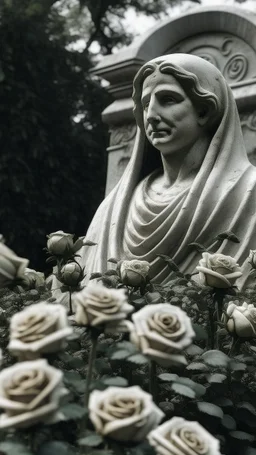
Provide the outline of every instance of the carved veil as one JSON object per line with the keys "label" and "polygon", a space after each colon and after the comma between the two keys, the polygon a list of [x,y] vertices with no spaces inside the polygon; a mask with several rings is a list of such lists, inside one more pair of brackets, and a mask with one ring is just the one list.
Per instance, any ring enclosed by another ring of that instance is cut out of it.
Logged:
{"label": "carved veil", "polygon": [[[135,258],[150,261],[155,283],[165,283],[170,279],[171,271],[157,254],[168,254],[184,273],[193,273],[201,257],[199,253],[188,246],[191,242],[199,242],[214,251],[232,256],[245,268],[240,287],[246,279],[249,269],[245,261],[249,254],[249,249],[256,249],[256,169],[248,160],[243,140],[239,117],[231,89],[217,68],[201,58],[186,54],[171,54],[150,61],[158,65],[164,62],[169,62],[179,70],[196,76],[197,83],[205,90],[213,93],[217,98],[220,112],[217,126],[202,164],[191,186],[181,194],[159,207],[150,200],[147,191],[147,185],[150,178],[144,170],[152,167],[153,158],[147,150],[147,140],[138,113],[136,114],[137,132],[133,153],[125,172],[117,185],[99,207],[88,230],[87,239],[98,244],[93,247],[85,247],[80,251],[82,264],[86,266],[87,280],[92,272],[102,272],[114,266],[106,262],[113,257],[119,260],[126,258],[131,259]],[[233,231],[240,240],[239,244],[224,240],[221,245],[213,243],[213,238],[218,234],[228,230]]]}

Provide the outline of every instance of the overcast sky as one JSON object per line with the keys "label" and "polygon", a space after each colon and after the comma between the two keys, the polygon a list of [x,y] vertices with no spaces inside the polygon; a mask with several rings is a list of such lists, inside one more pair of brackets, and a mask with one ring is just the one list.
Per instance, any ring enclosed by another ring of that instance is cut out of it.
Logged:
{"label": "overcast sky", "polygon": [[[142,15],[138,16],[134,11],[130,9],[126,14],[125,25],[129,31],[136,34],[136,36],[140,35],[146,31],[150,28],[153,27],[156,22],[155,18],[145,17]],[[248,0],[242,3],[234,0],[224,0],[220,1],[212,0],[201,0],[201,4],[203,6],[232,5],[256,12],[256,4],[255,0]],[[185,1],[180,5],[170,8],[170,16],[178,15],[179,13],[184,12],[189,9],[193,7],[200,6],[199,4],[194,3],[190,1]]]}
{"label": "overcast sky", "polygon": [[[142,14],[138,15],[131,7],[126,13],[125,17],[123,21],[125,29],[136,37],[141,35],[154,26],[160,20],[157,20],[152,17],[147,17]],[[201,0],[201,5],[202,6],[218,6],[231,5],[252,11],[256,13],[256,0],[247,0],[240,4],[239,1],[231,0]],[[198,4],[188,0],[184,0],[181,4],[176,6],[169,9],[169,15],[162,15],[163,20],[169,17],[177,16],[178,14],[186,12],[189,9],[197,7],[200,7],[200,4]],[[76,42],[72,42],[68,47],[78,50],[83,51],[86,44],[86,40],[80,37]],[[100,49],[98,43],[94,42],[89,49],[99,58],[101,58],[99,52]],[[65,15],[68,11],[65,12],[65,7],[62,6],[62,13]],[[112,49],[113,53],[118,52],[118,49]]]}

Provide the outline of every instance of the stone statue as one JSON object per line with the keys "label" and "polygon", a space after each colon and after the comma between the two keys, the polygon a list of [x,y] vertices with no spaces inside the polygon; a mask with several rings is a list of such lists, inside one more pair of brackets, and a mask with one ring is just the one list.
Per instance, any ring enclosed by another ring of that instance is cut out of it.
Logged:
{"label": "stone statue", "polygon": [[[133,153],[125,172],[117,185],[100,206],[88,230],[87,239],[96,242],[97,246],[83,248],[80,252],[89,279],[92,272],[103,272],[114,266],[106,261],[110,258],[123,259],[139,259],[149,261],[151,265],[151,275],[155,283],[167,283],[172,273],[159,254],[169,255],[184,273],[193,273],[202,255],[188,245],[193,242],[201,243],[212,251],[233,256],[244,270],[242,286],[248,276],[249,266],[246,261],[250,249],[256,249],[256,169],[248,160],[243,140],[237,108],[230,88],[219,70],[210,63],[196,56],[187,54],[172,54],[156,58],[143,65],[135,77],[133,95],[137,132]],[[221,243],[213,241],[215,236],[225,231],[233,231],[239,239],[240,244],[225,240]]]}

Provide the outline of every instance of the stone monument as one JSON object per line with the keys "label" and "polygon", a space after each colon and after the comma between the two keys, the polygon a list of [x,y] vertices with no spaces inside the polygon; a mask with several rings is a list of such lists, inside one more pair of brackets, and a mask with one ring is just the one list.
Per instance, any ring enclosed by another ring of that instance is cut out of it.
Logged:
{"label": "stone monument", "polygon": [[231,6],[216,6],[212,7],[196,7],[181,15],[161,22],[148,32],[134,41],[132,45],[116,54],[106,56],[95,69],[94,73],[110,82],[109,90],[113,95],[114,101],[103,113],[103,119],[109,126],[110,133],[109,160],[106,190],[107,195],[116,184],[129,161],[133,148],[136,132],[136,125],[132,111],[133,105],[131,97],[132,93],[132,82],[136,73],[144,63],[158,56],[175,52],[188,53],[202,57],[217,66],[229,83],[238,107],[247,152],[251,162],[256,165],[256,20],[256,16],[251,12],[247,12],[242,8]]}
{"label": "stone monument", "polygon": [[[194,273],[201,255],[188,244],[195,242],[201,243],[213,251],[234,257],[244,269],[243,281],[247,279],[249,267],[247,261],[249,249],[256,249],[256,167],[249,162],[243,139],[238,112],[233,94],[226,80],[218,69],[208,59],[182,53],[175,53],[155,58],[142,66],[135,77],[133,97],[136,123],[136,135],[131,158],[119,182],[100,206],[89,228],[87,238],[96,243],[95,247],[83,247],[82,262],[86,266],[87,278],[93,272],[103,272],[108,269],[108,258],[145,260],[151,263],[151,276],[156,283],[165,283],[169,281],[172,273],[159,254],[168,254],[184,273]],[[223,231],[232,231],[241,239],[239,244],[225,240],[220,244],[215,242],[214,237]]]}

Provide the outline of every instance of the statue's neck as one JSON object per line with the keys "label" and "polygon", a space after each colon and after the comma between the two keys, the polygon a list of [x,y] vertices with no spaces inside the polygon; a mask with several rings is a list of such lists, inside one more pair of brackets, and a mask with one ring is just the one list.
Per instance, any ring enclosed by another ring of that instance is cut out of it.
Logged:
{"label": "statue's neck", "polygon": [[207,135],[206,135],[199,138],[189,150],[185,151],[183,150],[174,154],[166,155],[161,155],[163,167],[163,185],[167,188],[175,184],[179,184],[185,180],[189,179],[196,175],[201,166],[205,156],[208,149],[211,138]]}

